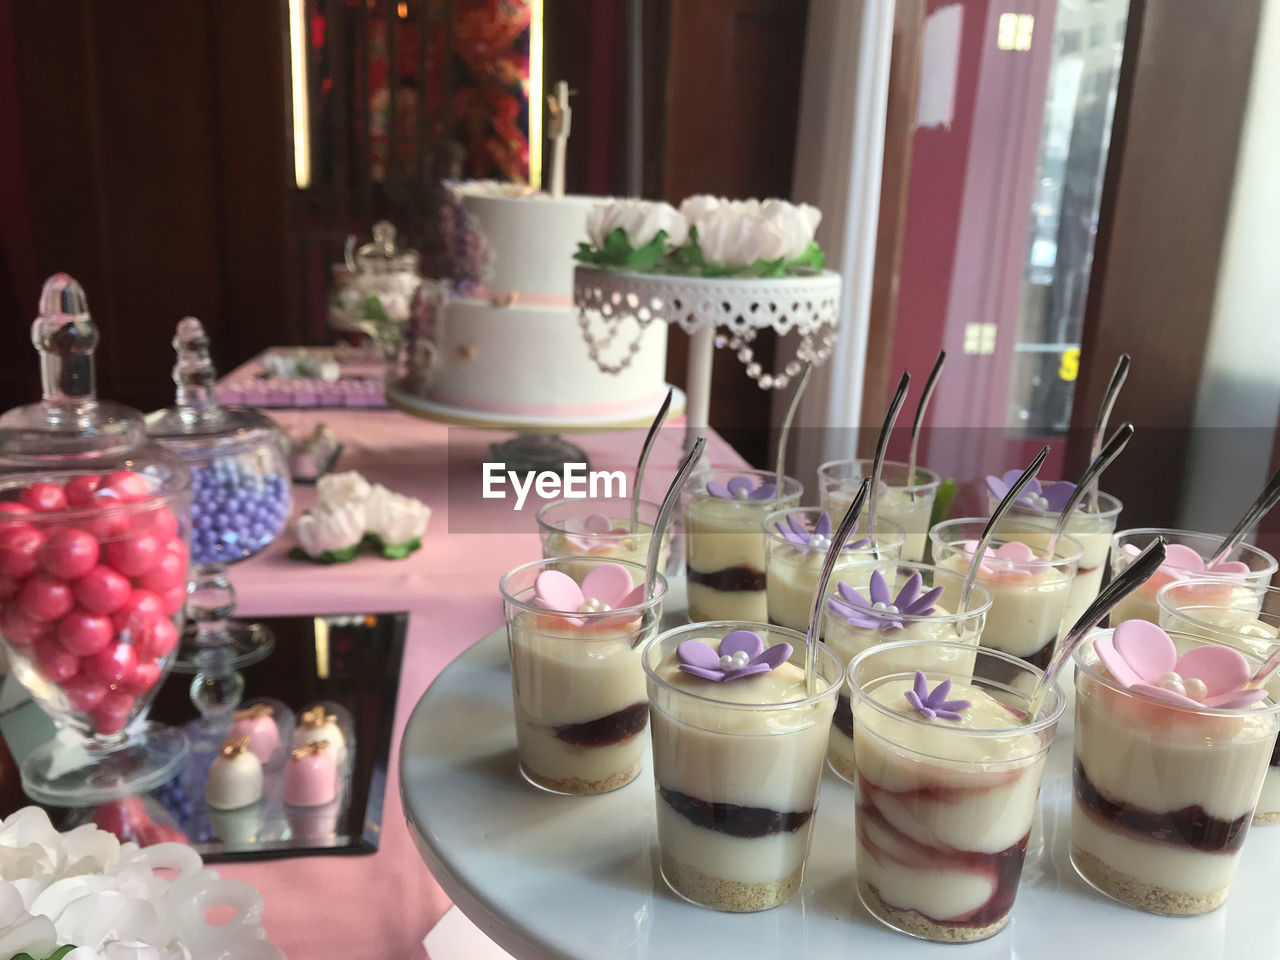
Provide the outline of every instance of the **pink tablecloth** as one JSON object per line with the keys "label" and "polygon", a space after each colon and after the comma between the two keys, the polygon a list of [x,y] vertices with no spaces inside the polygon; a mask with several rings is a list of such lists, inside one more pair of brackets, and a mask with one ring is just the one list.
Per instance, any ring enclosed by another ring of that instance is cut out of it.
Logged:
{"label": "pink tablecloth", "polygon": [[[383,411],[271,411],[281,426],[296,436],[325,421],[347,447],[338,469],[358,469],[371,480],[426,501],[434,511],[421,551],[397,563],[369,557],[331,568],[287,559],[293,538],[285,535],[269,551],[232,569],[242,613],[260,615],[407,610],[411,611],[379,850],[375,855],[298,859],[221,866],[223,876],[248,881],[263,892],[266,902],[265,923],[271,939],[295,960],[326,957],[379,960],[421,957],[421,941],[450,903],[421,861],[405,826],[399,795],[399,737],[410,712],[431,681],[458,653],[503,624],[496,582],[509,567],[540,557],[532,496],[521,513],[512,512],[513,501],[481,500],[479,464],[500,434],[438,425]],[[574,437],[590,456],[593,468],[633,470],[643,430]],[[644,494],[652,500],[662,495],[681,456],[682,429],[667,428],[651,455]],[[708,459],[715,465],[739,466],[742,459],[719,438],[711,437]],[[314,502],[314,488],[295,489],[295,513]],[[252,670],[271,670],[270,660]]]}

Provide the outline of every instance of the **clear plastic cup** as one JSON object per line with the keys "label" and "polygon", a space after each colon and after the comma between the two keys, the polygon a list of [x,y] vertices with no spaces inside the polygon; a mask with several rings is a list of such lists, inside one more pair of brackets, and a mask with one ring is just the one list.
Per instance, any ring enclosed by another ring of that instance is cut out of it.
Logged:
{"label": "clear plastic cup", "polygon": [[[796,507],[768,514],[763,522],[766,547],[766,578],[767,612],[769,622],[803,632],[807,630],[819,579],[830,541],[829,536],[816,535],[811,543],[798,542],[787,538],[801,536],[790,525],[792,520],[812,535],[824,514],[833,528],[841,521],[817,507]],[[856,527],[837,561],[836,572],[857,566],[857,572],[845,572],[845,578],[856,577],[861,581],[856,586],[865,586],[875,568],[888,571],[898,561],[904,542],[903,530],[892,522],[878,520],[878,531],[874,542],[880,558],[876,561],[864,522]]]}
{"label": "clear plastic cup", "polygon": [[[854,718],[857,812],[856,873],[860,898],[871,914],[889,927],[912,936],[940,942],[977,941],[994,935],[1005,927],[1014,904],[1046,760],[1066,700],[1055,684],[1033,722],[1024,722],[1029,693],[1043,677],[1042,671],[1007,653],[961,644],[907,642],[876,645],[855,656],[847,671]],[[915,671],[903,664],[931,663],[924,673],[931,692],[945,679],[953,683],[947,698],[971,701],[958,719],[925,717],[904,696],[914,688]],[[986,678],[995,675],[1013,677],[1010,685]]]}
{"label": "clear plastic cup", "polygon": [[[1280,645],[1280,588],[1267,587],[1260,597],[1253,589],[1231,581],[1200,579],[1170,582],[1158,590],[1159,625],[1168,632],[1177,632],[1235,648],[1264,662]],[[1261,794],[1253,818],[1253,825],[1280,823],[1280,749],[1275,749],[1272,754]],[[1280,703],[1280,671],[1266,684],[1272,700]]]}
{"label": "clear plastic cup", "polygon": [[[1211,559],[1222,543],[1224,537],[1214,534],[1166,528],[1134,528],[1117,532],[1113,537],[1110,560],[1112,576],[1116,576],[1130,564],[1136,551],[1144,550],[1158,535],[1164,537],[1167,545],[1177,544],[1191,548],[1205,560]],[[1154,575],[1117,605],[1110,614],[1109,624],[1113,627],[1129,619],[1140,619],[1158,623],[1159,613],[1156,598],[1159,588],[1172,580],[1217,575],[1214,571],[1180,565],[1166,561]],[[1277,560],[1269,554],[1250,544],[1241,543],[1225,558],[1226,562],[1240,561],[1249,568],[1249,572],[1231,576],[1244,586],[1258,590],[1269,585],[1277,567]]]}
{"label": "clear plastic cup", "polygon": [[[894,603],[902,598],[903,586],[917,573],[921,579],[920,590],[922,594],[940,586],[943,592],[934,602],[932,613],[910,612],[912,606],[898,611],[867,609],[863,617],[853,621],[832,604],[849,605],[839,584],[854,589],[870,608],[873,602],[861,570],[846,570],[836,574],[829,590],[824,616],[823,640],[847,666],[856,655],[873,646],[910,641],[929,641],[978,645],[992,601],[990,590],[980,584],[974,585],[968,608],[961,612],[959,608],[964,577],[956,572],[933,565],[900,561],[888,571],[881,570]],[[838,698],[829,741],[828,763],[836,775],[852,784],[855,777],[853,724],[851,702],[847,693],[842,691]],[[900,663],[903,670],[932,669],[933,661],[920,659]]]}
{"label": "clear plastic cup", "polygon": [[[560,568],[579,583],[591,567],[591,563],[571,563],[572,558],[621,560],[646,565],[652,537],[652,529],[660,509],[658,504],[642,499],[639,504],[637,530],[633,533],[630,528],[632,501],[628,498],[566,498],[546,504],[536,514],[544,559],[561,558],[565,561]],[[670,528],[666,531],[658,570],[667,571],[672,535]]]}
{"label": "clear plastic cup", "polygon": [[[668,583],[659,573],[653,597],[628,606],[592,611],[588,604],[572,610],[550,610],[533,603],[537,575],[550,570],[565,571],[562,558],[525,563],[509,572],[500,583],[507,623],[520,773],[531,783],[550,792],[576,795],[608,792],[629,783],[640,771],[648,710],[640,653],[642,644],[656,634]],[[600,559],[593,562],[577,556],[571,563],[617,564],[627,569],[634,583],[644,582],[644,567],[626,562]]]}
{"label": "clear plastic cup", "polygon": [[[740,912],[764,910],[785,902],[799,889],[809,848],[831,717],[842,677],[839,659],[820,643],[817,648],[817,692],[809,696],[804,685],[804,637],[795,631],[752,622],[720,621],[687,625],[663,633],[644,649],[644,669],[648,679],[661,873],[673,891],[693,903],[723,911]],[[793,646],[791,659],[765,674],[713,683],[679,671],[675,651],[685,641],[708,640],[715,645],[735,631],[754,631],[768,648],[785,641]]]}
{"label": "clear plastic cup", "polygon": [[[905,530],[906,537],[902,552],[902,559],[914,562],[923,561],[934,503],[941,481],[939,475],[930,470],[917,466],[914,476],[909,480],[907,463],[886,460],[882,466],[881,480],[882,488],[877,505],[877,520],[888,519]],[[863,478],[872,476],[873,459],[847,459],[824,462],[817,470],[821,504],[838,523],[857,493]],[[864,515],[869,508],[864,506]]]}
{"label": "clear plastic cup", "polygon": [[689,617],[692,622],[733,619],[761,622],[767,620],[765,541],[762,524],[768,513],[797,505],[804,490],[795,478],[784,478],[783,489],[771,498],[755,500],[719,497],[708,492],[708,483],[726,485],[741,476],[755,487],[776,483],[773,471],[745,470],[701,471],[691,479],[684,506],[687,582]]}
{"label": "clear plastic cup", "polygon": [[[1075,623],[1097,596],[1105,573],[1112,535],[1123,506],[1119,499],[1105,493],[1099,493],[1096,501],[1098,510],[1076,508],[1063,531],[1081,545],[1082,554],[1069,591],[1064,620],[1068,626]],[[1017,539],[1042,549],[1046,547],[1058,520],[1058,514],[1036,514],[1015,508],[1006,517],[1000,528]],[[994,509],[1000,501],[988,493],[989,509]]]}
{"label": "clear plastic cup", "polygon": [[[1078,874],[1095,889],[1125,904],[1157,914],[1194,915],[1210,912],[1225,903],[1276,741],[1278,705],[1269,699],[1239,710],[1185,707],[1121,686],[1102,665],[1093,646],[1113,631],[1098,631],[1076,649],[1076,691],[1074,789],[1071,824],[1071,860]],[[1179,654],[1214,644],[1188,634],[1170,633]]]}
{"label": "clear plastic cup", "polygon": [[[982,636],[982,645],[1010,653],[1042,669],[1049,663],[1061,632],[1072,625],[1063,619],[1082,549],[1079,543],[1065,535],[1060,538],[1052,558],[1045,556],[1045,547],[1028,544],[1034,555],[1030,560],[1003,558],[998,555],[1000,548],[1019,539],[1015,531],[1007,531],[1003,522],[997,529],[983,558],[983,567],[975,580],[990,589],[993,598]],[[979,518],[964,518],[945,521],[936,525],[931,532],[933,557],[937,565],[966,574],[972,560],[964,545],[980,538],[988,520]]]}

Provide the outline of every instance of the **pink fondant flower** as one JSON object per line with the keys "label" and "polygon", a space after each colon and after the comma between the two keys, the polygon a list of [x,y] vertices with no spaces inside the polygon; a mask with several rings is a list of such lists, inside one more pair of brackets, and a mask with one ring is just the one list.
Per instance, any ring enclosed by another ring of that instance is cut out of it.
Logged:
{"label": "pink fondant flower", "polygon": [[[1253,571],[1246,563],[1239,561],[1223,561],[1209,567],[1203,557],[1191,547],[1181,544],[1167,544],[1165,555],[1165,561],[1143,587],[1145,592],[1153,593],[1161,586],[1173,581],[1208,576],[1229,579],[1239,579],[1247,576]],[[1123,544],[1122,551],[1131,561],[1142,552],[1135,544]]]}
{"label": "pink fondant flower", "polygon": [[630,572],[620,564],[604,563],[593,568],[585,575],[581,587],[569,576],[557,570],[545,570],[535,580],[533,603],[549,612],[554,613],[574,626],[582,626],[590,620],[595,625],[628,617],[609,618],[573,616],[577,614],[594,615],[635,606],[643,601],[645,591],[643,583],[634,586]]}
{"label": "pink fondant flower", "polygon": [[564,540],[584,553],[612,545],[601,541],[601,537],[615,537],[625,535],[628,531],[623,527],[614,527],[609,518],[601,514],[591,514],[585,517],[571,517],[564,522]]}
{"label": "pink fondant flower", "polygon": [[1118,626],[1110,638],[1104,637],[1094,641],[1094,649],[1102,663],[1119,684],[1133,691],[1182,706],[1197,708],[1237,709],[1267,697],[1266,689],[1247,686],[1251,677],[1250,665],[1240,652],[1225,646],[1207,645],[1194,648],[1179,658],[1173,640],[1159,627],[1147,621],[1129,620]]}
{"label": "pink fondant flower", "polygon": [[[1031,577],[1047,568],[1050,563],[1044,558],[1038,557],[1033,549],[1026,544],[1016,541],[1010,541],[993,550],[988,548],[983,557],[979,571],[986,576],[1001,579],[1022,579]],[[966,540],[960,546],[971,565],[979,542],[975,540]]]}

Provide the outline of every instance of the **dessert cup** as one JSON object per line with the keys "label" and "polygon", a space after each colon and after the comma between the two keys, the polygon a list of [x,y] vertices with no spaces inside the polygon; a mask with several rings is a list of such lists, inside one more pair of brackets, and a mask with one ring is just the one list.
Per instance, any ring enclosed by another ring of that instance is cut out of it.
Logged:
{"label": "dessert cup", "polygon": [[[959,611],[964,577],[955,571],[928,564],[900,562],[881,574],[882,591],[872,573],[872,584],[863,588],[861,571],[839,571],[833,579],[824,610],[824,641],[846,666],[863,650],[878,645],[911,641],[930,641],[977,646],[992,602],[991,593],[981,584],[975,583],[967,610]],[[828,763],[835,774],[850,783],[855,782],[853,718],[849,694],[842,689],[837,700],[828,747]],[[926,652],[913,647],[906,651],[917,659],[902,661],[898,666],[905,671],[933,669],[935,662],[922,656]],[[930,590],[941,589],[941,593],[930,599]],[[853,573],[852,582],[843,575]]]}
{"label": "dessert cup", "polygon": [[[976,581],[991,592],[992,601],[982,633],[981,645],[1010,653],[1043,670],[1053,655],[1061,630],[1072,625],[1063,621],[1082,546],[1066,534],[1059,539],[1053,558],[1045,556],[1045,547],[1020,543],[1014,531],[1006,531],[1003,521],[997,528],[985,554]],[[938,565],[964,575],[970,566],[973,548],[987,523],[986,519],[967,518],[944,521],[931,530],[933,558]],[[984,666],[1003,670],[1001,660],[987,660]]]}
{"label": "dessert cup", "polygon": [[[800,886],[811,839],[812,819],[817,803],[829,726],[841,680],[840,660],[821,644],[817,646],[817,692],[807,694],[803,666],[804,636],[796,631],[739,620],[690,624],[663,633],[646,646],[643,657],[651,706],[653,751],[661,874],[674,893],[696,904],[733,913],[764,910],[785,902]],[[722,664],[735,649],[742,665],[723,668],[742,672],[719,682],[683,671],[682,643],[703,648],[703,659]],[[753,673],[775,656],[782,662]]]}
{"label": "dessert cup", "polygon": [[[768,514],[763,523],[766,548],[766,593],[768,622],[804,632],[807,628],[830,539],[831,529],[840,519],[814,507],[797,507]],[[865,587],[874,569],[890,570],[900,555],[905,540],[902,529],[890,521],[878,520],[879,529],[875,541],[877,560],[863,523],[855,527],[837,561],[835,571],[857,587]]]}
{"label": "dessert cup", "polygon": [[1166,543],[1166,561],[1152,577],[1118,604],[1111,613],[1109,623],[1113,627],[1127,620],[1138,619],[1158,623],[1159,613],[1156,597],[1159,588],[1172,580],[1205,577],[1224,577],[1237,581],[1240,586],[1257,592],[1269,585],[1277,567],[1276,558],[1252,545],[1242,542],[1218,566],[1206,570],[1206,558],[1211,559],[1222,543],[1223,537],[1213,534],[1165,528],[1135,528],[1120,531],[1113,535],[1110,559],[1112,576],[1118,575],[1156,536],[1164,536]]}
{"label": "dessert cup", "polygon": [[689,619],[694,622],[733,618],[758,622],[767,620],[765,537],[762,524],[769,513],[797,505],[803,493],[800,482],[785,477],[781,492],[775,486],[776,474],[765,470],[723,470],[698,473],[691,481],[690,492],[685,503],[686,558]]}
{"label": "dessert cup", "polygon": [[[645,566],[652,538],[651,532],[660,508],[658,504],[642,500],[639,506],[637,532],[630,532],[631,499],[623,497],[612,498],[562,499],[547,504],[538,510],[537,519],[544,559],[561,558],[560,569],[579,583],[591,568],[590,559],[623,560]],[[658,568],[662,573],[667,570],[672,535],[669,528],[665,535]],[[573,562],[574,558],[582,558],[582,562]]]}
{"label": "dessert cup", "polygon": [[[1181,633],[1235,648],[1264,662],[1280,644],[1280,588],[1267,587],[1260,598],[1254,590],[1231,581],[1203,579],[1170,582],[1156,593],[1161,627],[1167,631]],[[1253,818],[1253,825],[1280,823],[1280,742],[1272,754],[1262,790]],[[1272,700],[1280,703],[1280,675],[1273,674],[1267,688]]]}
{"label": "dessert cup", "polygon": [[[1044,674],[1008,652],[927,641],[881,644],[855,656],[847,671],[854,718],[857,812],[856,872],[859,896],[872,915],[891,928],[919,938],[942,942],[976,941],[995,935],[1007,925],[1021,875],[1047,755],[1066,701],[1055,684],[1034,720],[1023,722],[1029,694]],[[903,666],[917,661],[932,664],[925,673]],[[992,676],[1015,678],[1010,684],[988,679]]]}
{"label": "dessert cup", "polygon": [[[1096,509],[1076,508],[1064,529],[1064,533],[1079,543],[1082,551],[1077,570],[1070,587],[1063,621],[1068,626],[1076,622],[1096,597],[1100,589],[1117,520],[1123,505],[1117,498],[1105,493],[1098,493]],[[1044,551],[1058,520],[1058,513],[1032,513],[1015,506],[1001,524],[1001,532]],[[1000,502],[989,493],[989,509],[994,509]]]}
{"label": "dessert cup", "polygon": [[[1225,901],[1258,799],[1277,736],[1277,705],[1269,699],[1241,707],[1210,708],[1191,701],[1181,704],[1123,685],[1101,661],[1098,649],[1122,633],[1163,634],[1152,624],[1134,621],[1113,630],[1097,631],[1075,652],[1076,686],[1074,787],[1071,823],[1071,860],[1078,874],[1097,890],[1127,905],[1162,915],[1196,915],[1214,910]],[[1186,655],[1222,647],[1187,634],[1170,634],[1182,680],[1189,677]],[[1245,679],[1259,661],[1243,655],[1249,666],[1240,672]],[[1166,676],[1162,665],[1148,671]]]}
{"label": "dessert cup", "polygon": [[561,558],[538,561],[514,568],[500,583],[506,614],[520,773],[533,785],[554,793],[580,795],[608,792],[628,784],[639,773],[649,712],[639,647],[657,632],[667,585],[660,573],[652,598],[643,597],[644,568],[633,563],[575,558],[573,564],[592,563],[580,587],[560,569]]}
{"label": "dessert cup", "polygon": [[[933,507],[941,481],[940,475],[917,465],[914,477],[908,482],[908,464],[895,461],[884,461],[881,474],[882,491],[877,502],[877,522],[890,519],[905,531],[905,540],[901,555],[904,560],[918,562],[924,559]],[[834,521],[838,523],[856,494],[863,478],[872,475],[873,461],[868,458],[827,461],[819,466],[817,473],[822,508],[830,513]],[[863,514],[867,513],[868,507],[864,505]]]}

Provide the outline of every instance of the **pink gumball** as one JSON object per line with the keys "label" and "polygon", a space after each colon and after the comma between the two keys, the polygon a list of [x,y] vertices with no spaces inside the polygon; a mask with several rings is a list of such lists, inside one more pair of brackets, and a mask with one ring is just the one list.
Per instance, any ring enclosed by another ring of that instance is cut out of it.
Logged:
{"label": "pink gumball", "polygon": [[148,845],[152,843],[163,843],[167,842],[185,844],[189,843],[187,836],[179,829],[160,823],[153,822],[151,826],[151,835],[153,839],[146,840],[142,845]]}
{"label": "pink gumball", "polygon": [[20,493],[20,502],[34,511],[43,513],[64,510],[68,506],[67,498],[61,487],[51,482],[43,481],[32,484]]}
{"label": "pink gumball", "polygon": [[104,683],[83,675],[76,675],[63,682],[61,686],[70,706],[73,711],[87,713],[92,712],[101,704],[108,692],[108,688]]}
{"label": "pink gumball", "polygon": [[95,501],[94,495],[103,480],[99,475],[82,475],[70,479],[62,486],[69,506],[81,508],[92,506]]}
{"label": "pink gumball", "polygon": [[179,530],[179,523],[177,518],[168,507],[159,507],[154,510],[148,511],[138,516],[136,522],[138,527],[153,533],[164,543],[176,536]]}
{"label": "pink gumball", "polygon": [[137,579],[138,586],[163,595],[165,591],[181,586],[185,587],[186,565],[184,558],[173,552],[166,550],[161,550],[153,566]]}
{"label": "pink gumball", "polygon": [[98,828],[110,833],[123,840],[136,835],[137,829],[149,821],[143,801],[137,797],[127,797],[102,804],[95,809],[93,815],[93,822]]}
{"label": "pink gumball", "polygon": [[90,613],[76,608],[62,618],[57,626],[57,636],[59,641],[66,650],[78,656],[87,657],[95,655],[107,648],[111,643],[115,632],[111,620],[105,616]]}
{"label": "pink gumball", "polygon": [[121,609],[129,599],[132,592],[131,584],[127,578],[112,568],[104,565],[98,565],[74,584],[73,590],[78,605],[89,612],[102,615],[111,614]]}
{"label": "pink gumball", "polygon": [[39,555],[40,563],[46,571],[65,580],[74,580],[84,576],[98,564],[99,546],[93,535],[84,530],[72,527],[61,527],[50,531]]}
{"label": "pink gumball", "polygon": [[[19,516],[32,514],[32,512],[30,508],[17,501],[0,502],[0,522],[11,522]],[[5,517],[4,514],[11,514],[16,515],[13,517]]]}
{"label": "pink gumball", "polygon": [[35,659],[40,673],[50,682],[61,684],[77,674],[80,666],[79,658],[69,652],[50,634],[36,640],[34,645]]}
{"label": "pink gumball", "polygon": [[140,695],[146,692],[158,683],[161,677],[161,668],[158,662],[154,661],[138,662],[131,676],[124,681],[123,688],[129,692]]}
{"label": "pink gumball", "polygon": [[187,596],[187,585],[183,583],[168,590],[161,594],[162,610],[165,616],[172,617],[182,610],[186,602]]}
{"label": "pink gumball", "polygon": [[178,643],[178,628],[166,617],[155,617],[146,629],[133,636],[133,644],[140,661],[159,660],[171,653]]}
{"label": "pink gumball", "polygon": [[108,685],[122,685],[133,676],[138,664],[138,657],[134,648],[128,643],[110,643],[94,654],[84,657],[81,664],[81,670],[85,675],[99,680]]}
{"label": "pink gumball", "polygon": [[18,603],[7,607],[0,616],[0,631],[9,642],[19,646],[27,646],[50,634],[50,624],[32,619],[22,612]]}
{"label": "pink gumball", "polygon": [[16,595],[23,582],[6,574],[0,574],[0,599],[8,599]]}
{"label": "pink gumball", "polygon": [[151,494],[150,484],[142,475],[129,471],[117,471],[103,477],[102,482],[95,495],[99,501],[113,499],[123,502],[132,502],[144,499]]}
{"label": "pink gumball", "polygon": [[109,691],[103,701],[91,714],[97,732],[103,734],[113,734],[123,730],[134,706],[135,696],[119,689]]}
{"label": "pink gumball", "polygon": [[189,556],[189,551],[187,543],[179,537],[175,536],[166,542],[164,546],[165,550],[176,553],[185,559]]}
{"label": "pink gumball", "polygon": [[44,532],[29,523],[16,525],[0,525],[0,573],[19,579],[29,576],[37,569],[40,550],[47,538]]}
{"label": "pink gumball", "polygon": [[60,619],[74,607],[74,599],[71,586],[66,581],[39,571],[26,580],[21,588],[17,602],[22,612],[33,621],[50,621]]}
{"label": "pink gumball", "polygon": [[160,596],[153,592],[143,589],[134,589],[125,602],[112,616],[113,623],[117,631],[123,634],[127,631],[142,631],[155,619],[163,616],[163,604]]}
{"label": "pink gumball", "polygon": [[108,544],[106,552],[109,564],[125,575],[132,577],[139,577],[154,567],[161,554],[161,542],[153,533],[137,533]]}
{"label": "pink gumball", "polygon": [[97,508],[100,508],[83,524],[104,546],[128,534],[133,525],[133,521],[126,509],[119,506],[119,500],[96,501]]}

